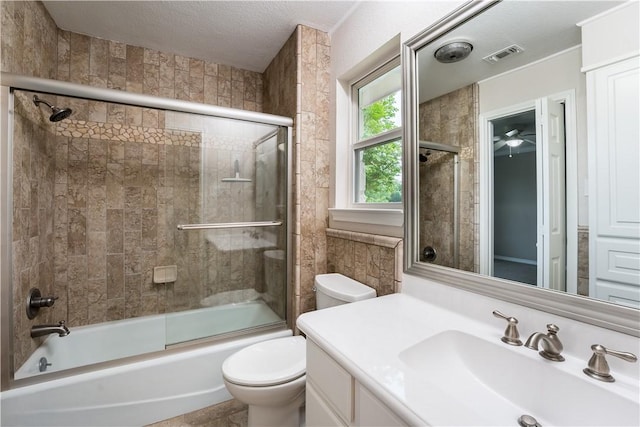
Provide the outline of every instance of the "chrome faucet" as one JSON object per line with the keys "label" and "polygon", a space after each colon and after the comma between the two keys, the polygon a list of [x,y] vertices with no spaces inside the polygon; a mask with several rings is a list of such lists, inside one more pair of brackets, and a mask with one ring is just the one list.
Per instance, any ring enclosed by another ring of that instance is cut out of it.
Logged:
{"label": "chrome faucet", "polygon": [[64,320],[60,320],[58,324],[40,325],[35,325],[31,327],[31,337],[34,338],[56,333],[61,337],[66,336],[70,334],[70,330],[66,326]]}
{"label": "chrome faucet", "polygon": [[524,345],[526,347],[537,351],[539,343],[542,349],[539,353],[542,357],[552,361],[565,361],[564,357],[560,354],[563,350],[563,346],[557,335],[559,328],[553,324],[548,324],[547,327],[548,332],[547,334],[540,332],[533,333],[527,340]]}

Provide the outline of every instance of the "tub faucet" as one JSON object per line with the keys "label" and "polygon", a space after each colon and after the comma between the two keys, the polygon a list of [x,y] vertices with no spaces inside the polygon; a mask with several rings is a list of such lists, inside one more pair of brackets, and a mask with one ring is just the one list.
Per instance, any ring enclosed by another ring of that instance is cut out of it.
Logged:
{"label": "tub faucet", "polygon": [[31,331],[31,337],[34,338],[46,335],[57,333],[61,338],[70,334],[70,330],[65,326],[65,321],[61,320],[58,324],[40,325],[36,325],[32,326]]}
{"label": "tub faucet", "polygon": [[527,340],[524,345],[526,347],[537,351],[539,343],[542,349],[539,353],[542,357],[552,361],[565,361],[564,357],[560,354],[563,350],[563,346],[558,337],[557,334],[559,327],[553,324],[548,324],[547,327],[548,333],[546,334],[539,332],[533,333]]}

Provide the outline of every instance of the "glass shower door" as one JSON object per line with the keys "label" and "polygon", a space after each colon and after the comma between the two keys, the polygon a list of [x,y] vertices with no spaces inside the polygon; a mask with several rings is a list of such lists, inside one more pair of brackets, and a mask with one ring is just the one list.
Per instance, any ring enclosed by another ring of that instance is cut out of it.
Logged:
{"label": "glass shower door", "polygon": [[186,180],[191,187],[188,196],[183,196],[185,207],[175,207],[173,214],[173,227],[168,227],[176,238],[176,266],[186,279],[183,284],[176,283],[174,290],[177,306],[166,318],[167,345],[244,331],[275,324],[283,324],[285,319],[286,267],[286,129],[275,126],[225,119],[179,114],[167,114],[167,125],[183,131],[199,131],[201,136],[201,145],[196,149],[190,148],[189,164],[179,154],[173,159],[182,163],[174,168],[175,179]]}

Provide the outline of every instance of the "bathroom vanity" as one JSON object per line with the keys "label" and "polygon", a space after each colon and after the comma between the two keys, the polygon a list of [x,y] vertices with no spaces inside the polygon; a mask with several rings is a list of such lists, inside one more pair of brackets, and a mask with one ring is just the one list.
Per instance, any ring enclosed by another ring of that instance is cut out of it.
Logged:
{"label": "bathroom vanity", "polygon": [[316,343],[309,339],[307,343],[307,373],[306,396],[306,426],[345,426],[349,425],[364,426],[386,426],[391,427],[407,425],[387,406],[329,355],[319,347]]}
{"label": "bathroom vanity", "polygon": [[[343,306],[302,314],[296,324],[307,336],[306,426],[498,425],[517,425],[520,416],[532,416],[542,425],[640,425],[640,390],[637,379],[638,365],[608,358],[616,382],[606,383],[587,377],[583,372],[591,352],[584,342],[603,340],[611,346],[628,346],[619,350],[638,351],[638,339],[587,325],[581,330],[577,322],[521,307],[517,308],[498,301],[499,309],[521,317],[520,327],[523,341],[534,332],[545,330],[540,317],[559,324],[559,336],[566,341],[563,362],[552,362],[541,357],[538,352],[525,347],[508,345],[500,341],[507,323],[483,309],[490,300],[470,305],[468,311],[452,310],[444,305],[434,304],[403,292]],[[449,295],[464,306],[466,295]],[[475,317],[479,314],[486,317],[484,322]]]}

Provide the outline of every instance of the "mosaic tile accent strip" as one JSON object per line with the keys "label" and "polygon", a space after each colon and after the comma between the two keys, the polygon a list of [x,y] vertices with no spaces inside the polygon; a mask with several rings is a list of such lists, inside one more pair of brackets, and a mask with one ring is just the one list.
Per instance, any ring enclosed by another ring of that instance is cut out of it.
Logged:
{"label": "mosaic tile accent strip", "polygon": [[119,124],[76,120],[66,120],[56,123],[56,134],[63,137],[91,139],[99,139],[107,141],[119,141],[123,142],[130,141],[161,145],[171,145],[191,147],[200,147],[202,144],[202,133],[178,130],[150,128],[150,127],[131,126]]}

